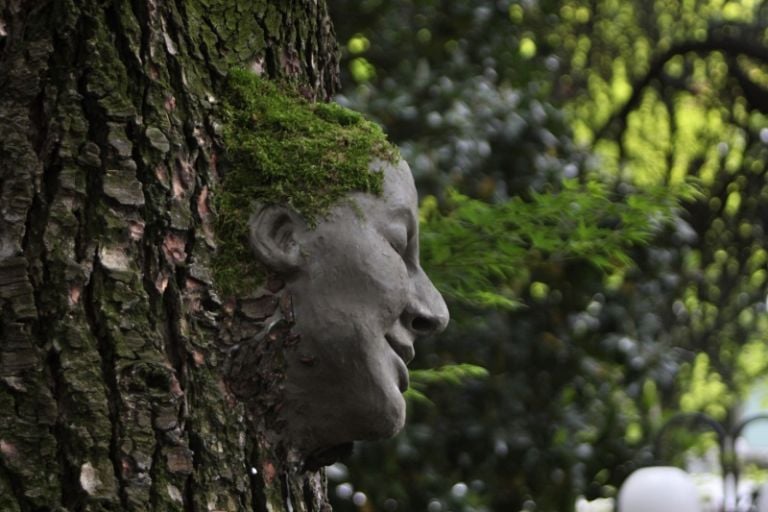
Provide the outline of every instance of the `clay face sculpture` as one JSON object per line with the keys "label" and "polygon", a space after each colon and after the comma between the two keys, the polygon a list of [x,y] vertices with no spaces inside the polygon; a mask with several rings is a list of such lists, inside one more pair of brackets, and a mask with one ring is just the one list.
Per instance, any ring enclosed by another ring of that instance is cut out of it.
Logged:
{"label": "clay face sculpture", "polygon": [[257,256],[266,267],[281,275],[292,300],[295,323],[292,331],[300,336],[294,350],[286,350],[286,376],[284,384],[284,400],[280,414],[292,444],[310,455],[356,440],[388,438],[404,427],[405,403],[402,394],[408,387],[407,363],[414,357],[414,342],[418,337],[441,331],[448,324],[448,311],[444,300],[419,265],[417,196],[410,170],[404,160],[396,164],[378,161],[371,165],[373,171],[385,173],[381,196],[358,192],[351,193],[311,229],[296,212],[282,206],[259,207],[249,221],[251,244]]}

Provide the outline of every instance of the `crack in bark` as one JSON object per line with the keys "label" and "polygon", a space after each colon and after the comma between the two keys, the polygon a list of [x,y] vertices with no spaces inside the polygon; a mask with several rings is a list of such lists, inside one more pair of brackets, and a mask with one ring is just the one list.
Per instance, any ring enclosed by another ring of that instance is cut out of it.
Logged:
{"label": "crack in bark", "polygon": [[51,165],[41,181],[42,189],[35,197],[27,219],[26,234],[36,234],[26,239],[23,245],[26,254],[36,249],[37,255],[28,255],[28,259],[38,261],[40,265],[40,274],[35,280],[35,273],[30,273],[34,291],[34,297],[38,318],[32,326],[37,345],[47,351],[46,366],[51,393],[57,407],[57,416],[51,433],[56,441],[56,457],[58,465],[58,476],[61,489],[60,498],[63,507],[74,507],[77,503],[77,497],[80,493],[72,490],[80,490],[76,470],[72,467],[67,458],[64,441],[66,437],[62,416],[64,408],[63,404],[66,394],[62,380],[62,371],[60,358],[53,344],[51,325],[57,325],[52,321],[55,316],[46,307],[42,294],[52,285],[46,249],[42,239],[45,227],[49,221],[50,213],[50,205],[58,188],[58,178],[61,165]]}
{"label": "crack in bark", "polygon": [[[10,489],[16,504],[22,512],[28,512],[32,510],[32,506],[24,494],[24,483],[22,478],[9,467],[5,463],[2,456],[0,456],[0,480],[5,481]],[[14,414],[19,417],[19,402],[13,389],[8,386],[3,380],[0,380],[0,386],[8,395],[12,397],[14,404]],[[1,328],[3,323],[0,323]]]}
{"label": "crack in bark", "polygon": [[101,362],[101,373],[107,392],[108,410],[110,423],[112,427],[109,446],[109,458],[112,463],[116,480],[118,484],[118,492],[122,508],[127,508],[128,500],[122,474],[122,464],[119,445],[120,433],[120,394],[115,367],[115,355],[113,342],[107,335],[103,320],[100,316],[97,295],[94,289],[97,283],[101,284],[102,274],[102,269],[97,256],[94,256],[93,269],[90,279],[84,290],[82,298],[86,317],[91,332],[97,342],[97,348]]}
{"label": "crack in bark", "polygon": [[154,483],[158,480],[157,473],[159,470],[162,459],[162,448],[164,445],[161,438],[162,433],[155,429],[154,428],[155,444],[153,452],[150,473],[150,477],[153,484],[151,485],[150,490],[149,503],[151,507],[151,510],[157,510],[158,503],[162,503],[158,495],[160,491]]}
{"label": "crack in bark", "polygon": [[[165,307],[165,332],[167,333],[165,343],[165,352],[174,369],[182,393],[187,394],[188,378],[186,368],[186,355],[184,339],[180,331],[181,313],[181,307],[179,291],[179,282],[184,282],[180,270],[172,286],[170,281],[162,300]],[[189,447],[190,424],[187,420],[186,400],[182,400],[179,410],[179,425],[183,425],[183,430],[187,437],[186,442]],[[187,495],[185,491],[184,502],[185,511],[193,505],[187,501]],[[185,490],[189,486],[193,472],[185,478]],[[158,440],[158,446],[163,445]]]}
{"label": "crack in bark", "polygon": [[[188,437],[187,441],[190,449],[193,453],[193,466],[194,470],[198,470],[200,459],[199,455],[204,449],[203,444],[196,434],[191,428],[187,428],[187,424],[185,422],[185,431]],[[194,498],[195,492],[195,487],[194,471],[188,476],[185,482],[184,493],[184,508],[185,512],[196,512],[195,502]]]}
{"label": "crack in bark", "polygon": [[248,431],[248,443],[246,447],[248,467],[247,469],[249,478],[253,512],[267,512],[266,505],[265,483],[263,477],[257,473],[263,470],[260,466],[257,446],[254,440],[253,432]]}
{"label": "crack in bark", "polygon": [[[216,48],[215,48],[219,55],[221,55],[224,48],[224,43],[223,39],[215,25],[208,16],[202,16],[201,18],[216,38]],[[214,60],[208,51],[206,51],[208,58],[205,60],[209,62]],[[208,50],[207,45],[203,42],[206,50]]]}
{"label": "crack in bark", "polygon": [[[141,0],[131,0],[130,5],[134,16],[141,30],[141,37],[139,53],[142,64],[146,66],[149,53],[149,30],[145,30],[149,23],[149,14],[145,4],[147,3]],[[143,72],[139,74],[145,84],[146,86],[146,78]]]}
{"label": "crack in bark", "polygon": [[[176,106],[176,109],[184,112],[195,112],[195,110],[189,102],[189,97],[186,93],[186,86],[184,85],[182,63],[178,57],[166,51],[167,55],[168,74],[171,82],[172,91],[184,93],[175,95],[175,98],[182,103]],[[176,23],[175,17],[171,15],[168,19],[166,26],[167,31],[171,34],[171,38],[177,47],[177,51],[181,51],[181,46],[180,41],[184,33]],[[184,134],[190,140],[194,140],[191,134]]]}
{"label": "crack in bark", "polygon": [[74,509],[78,503],[76,496],[83,496],[79,485],[77,468],[72,467],[65,451],[66,431],[62,416],[62,404],[65,394],[62,379],[62,371],[60,358],[55,349],[51,348],[48,355],[47,365],[52,375],[53,386],[52,393],[59,409],[59,413],[53,429],[53,434],[56,440],[56,453],[59,466],[59,478],[61,489],[60,499],[62,507]]}
{"label": "crack in bark", "polygon": [[[141,62],[135,62],[136,57],[140,57],[144,53],[134,54],[131,50],[131,42],[128,36],[128,27],[122,24],[119,11],[115,3],[112,3],[105,8],[105,18],[109,29],[114,38],[115,44],[120,60],[124,67],[129,77],[129,83],[126,85],[137,87],[145,81],[145,77],[140,68]],[[131,10],[135,18],[138,24],[140,20],[136,15],[133,2],[130,2]]]}
{"label": "crack in bark", "polygon": [[1,456],[0,458],[0,480],[3,480],[8,483],[14,498],[21,512],[29,512],[32,510],[30,505],[24,495],[23,491],[24,487],[21,479],[14,472],[7,468]]}
{"label": "crack in bark", "polygon": [[[96,346],[100,361],[100,372],[105,386],[109,420],[111,428],[108,452],[117,485],[117,491],[122,508],[127,508],[128,502],[122,470],[119,441],[121,424],[120,419],[121,397],[115,368],[116,360],[114,341],[108,336],[105,322],[100,311],[100,291],[96,288],[103,285],[104,271],[98,256],[98,247],[103,219],[97,208],[104,198],[102,178],[103,160],[96,173],[90,165],[83,165],[87,172],[86,185],[86,196],[92,199],[86,202],[83,217],[83,237],[82,248],[84,258],[90,258],[92,267],[89,279],[84,287],[81,298],[86,321],[91,334],[96,341]],[[106,125],[107,119],[93,94],[88,91],[88,56],[87,39],[83,38],[78,43],[76,61],[81,73],[77,78],[77,89],[81,97],[82,114],[88,125],[87,141],[96,142],[103,156],[108,145],[106,131],[101,128]],[[92,34],[96,28],[87,25],[96,23],[81,14],[77,23],[79,34]],[[92,248],[94,252],[89,255],[86,248]]]}

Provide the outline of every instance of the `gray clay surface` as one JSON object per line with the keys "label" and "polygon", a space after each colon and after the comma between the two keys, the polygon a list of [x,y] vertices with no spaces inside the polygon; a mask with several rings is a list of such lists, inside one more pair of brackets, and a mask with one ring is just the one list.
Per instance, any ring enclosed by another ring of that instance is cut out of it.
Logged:
{"label": "gray clay surface", "polygon": [[250,219],[251,241],[255,253],[266,266],[282,276],[293,303],[294,331],[300,337],[294,348],[285,352],[287,366],[281,419],[291,443],[305,453],[315,453],[356,440],[378,439],[392,436],[404,426],[405,402],[402,394],[408,387],[407,365],[414,356],[414,342],[419,337],[441,331],[447,325],[449,317],[445,302],[419,264],[419,244],[417,195],[409,167],[403,160],[396,165],[379,161],[372,163],[372,169],[385,173],[382,196],[353,192],[312,229],[292,210],[279,206],[260,207]]}

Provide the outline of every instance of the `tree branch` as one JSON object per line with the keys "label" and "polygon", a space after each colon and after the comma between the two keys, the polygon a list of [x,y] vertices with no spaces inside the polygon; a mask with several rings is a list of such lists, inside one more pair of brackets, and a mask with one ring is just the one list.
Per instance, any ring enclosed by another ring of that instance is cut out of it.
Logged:
{"label": "tree branch", "polygon": [[607,137],[614,126],[620,135],[625,128],[628,115],[639,103],[645,88],[650,85],[653,80],[661,74],[666,63],[674,57],[692,52],[703,54],[719,51],[731,56],[745,55],[768,64],[768,47],[757,44],[751,41],[730,36],[712,35],[704,41],[685,41],[672,46],[653,60],[649,69],[632,87],[633,91],[631,96],[621,109],[617,112],[596,132],[595,140]]}

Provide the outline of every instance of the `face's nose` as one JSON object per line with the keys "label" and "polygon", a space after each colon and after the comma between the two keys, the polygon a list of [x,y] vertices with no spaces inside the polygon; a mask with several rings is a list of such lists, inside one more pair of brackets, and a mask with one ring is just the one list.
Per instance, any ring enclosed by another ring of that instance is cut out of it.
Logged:
{"label": "face's nose", "polygon": [[420,267],[413,281],[413,287],[410,301],[404,312],[403,321],[407,329],[418,337],[425,336],[441,332],[447,327],[449,320],[449,312],[446,304],[442,296]]}

